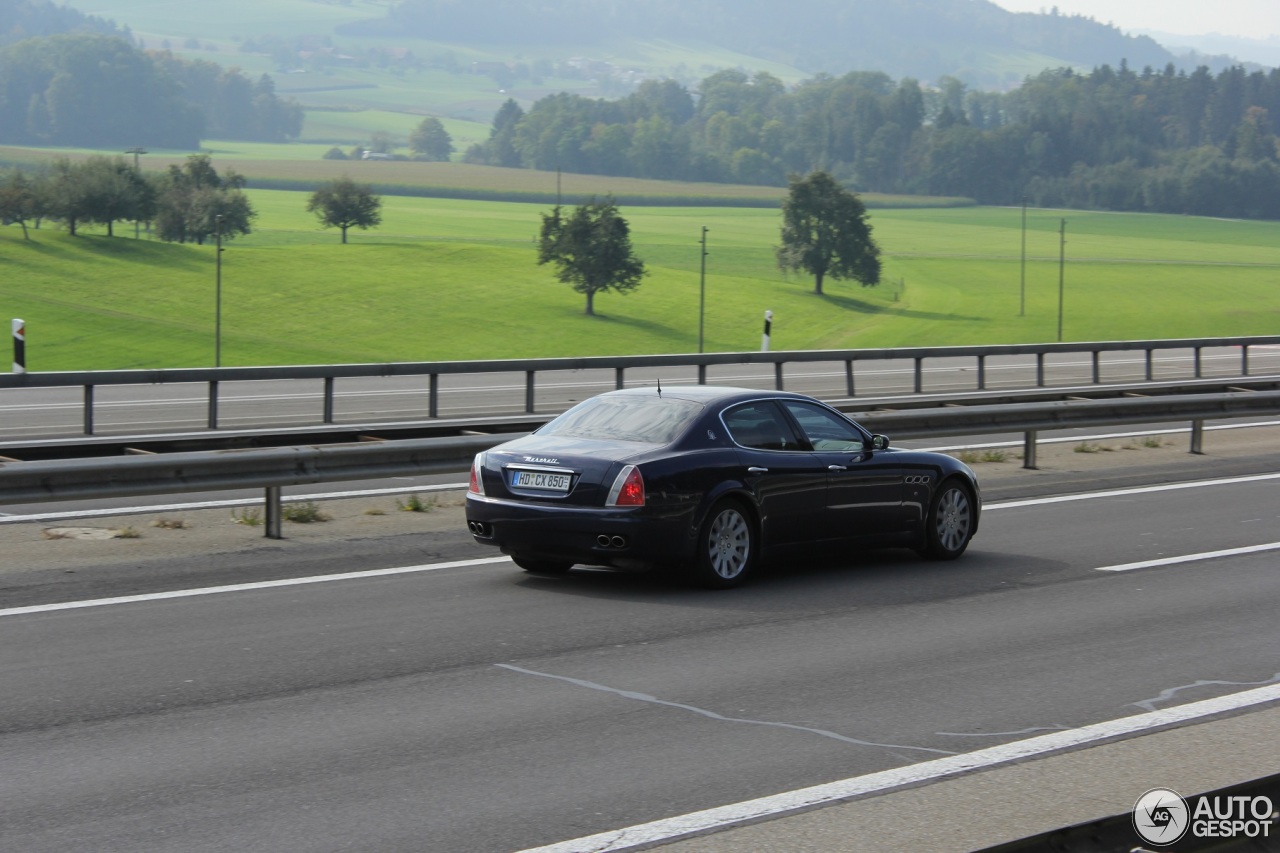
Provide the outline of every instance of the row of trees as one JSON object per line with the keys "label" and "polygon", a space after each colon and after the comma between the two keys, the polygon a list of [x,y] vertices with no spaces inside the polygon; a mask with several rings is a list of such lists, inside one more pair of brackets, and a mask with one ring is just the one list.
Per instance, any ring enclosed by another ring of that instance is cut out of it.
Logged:
{"label": "row of trees", "polygon": [[[29,240],[28,225],[49,218],[61,221],[74,236],[80,223],[105,224],[111,237],[115,221],[154,222],[157,236],[166,241],[203,243],[216,235],[227,241],[248,232],[256,214],[243,192],[244,178],[231,170],[220,176],[207,155],[193,155],[181,166],[173,165],[159,178],[146,177],[120,158],[93,157],[79,163],[59,159],[47,173],[33,178],[16,169],[0,180],[0,224],[18,223]],[[779,268],[813,275],[815,293],[821,295],[826,279],[853,279],[865,286],[877,285],[881,274],[880,250],[873,239],[864,204],[827,173],[819,172],[793,180],[782,208],[782,224],[776,257]],[[593,200],[566,213],[558,205],[542,218],[538,248],[538,264],[554,264],[557,279],[587,297],[585,313],[593,316],[595,294],[608,291],[626,293],[638,287],[646,273],[645,264],[633,253],[629,226],[612,198]],[[324,227],[339,227],[345,245],[349,228],[369,229],[380,224],[382,201],[369,187],[345,176],[322,184],[308,199],[307,207]]]}
{"label": "row of trees", "polygon": [[23,145],[63,145],[102,148],[138,145],[194,150],[205,136],[262,141],[286,141],[300,134],[304,112],[296,102],[276,96],[273,80],[265,75],[253,82],[237,69],[224,69],[211,62],[182,60],[167,52],[143,52],[121,37],[92,34],[31,38],[0,48],[0,143]]}
{"label": "row of trees", "polygon": [[19,223],[27,239],[29,224],[38,227],[45,219],[62,222],[73,237],[82,223],[104,225],[111,237],[115,223],[129,221],[154,225],[156,236],[165,241],[204,243],[220,232],[226,240],[249,232],[256,213],[243,192],[244,178],[230,169],[220,176],[206,154],[190,156],[182,166],[173,165],[160,176],[144,175],[121,157],[94,156],[79,162],[59,158],[48,171],[32,176],[15,169],[0,179],[0,224]]}
{"label": "row of trees", "polygon": [[784,185],[788,175],[823,170],[864,191],[967,196],[985,203],[1016,203],[1025,197],[1039,204],[1243,216],[1280,216],[1280,69],[1250,73],[1237,66],[1214,75],[1203,67],[1189,74],[1174,69],[1133,71],[1122,63],[1118,70],[1104,65],[1085,75],[1067,69],[1043,72],[1007,94],[971,91],[954,78],[927,89],[911,78],[895,81],[881,73],[856,72],[838,78],[819,76],[790,89],[770,74],[721,71],[703,80],[696,95],[675,81],[648,81],[626,98],[608,101],[561,93],[538,100],[527,112],[510,100],[497,111],[488,140],[466,151],[468,162],[614,175]]}
{"label": "row of trees", "polygon": [[[95,156],[79,162],[59,158],[47,171],[33,176],[16,169],[0,177],[0,224],[18,224],[29,240],[28,226],[39,226],[45,219],[61,222],[74,237],[82,224],[104,225],[113,237],[115,223],[125,221],[147,224],[160,240],[202,244],[220,234],[224,240],[251,233],[251,224],[257,215],[243,190],[246,178],[230,169],[219,175],[207,154],[190,156],[181,166],[171,165],[161,176],[144,175],[123,158]],[[368,184],[358,184],[346,176],[324,184],[309,197],[307,209],[316,214],[322,226],[339,228],[345,245],[349,227],[370,228],[381,223],[381,200]]]}

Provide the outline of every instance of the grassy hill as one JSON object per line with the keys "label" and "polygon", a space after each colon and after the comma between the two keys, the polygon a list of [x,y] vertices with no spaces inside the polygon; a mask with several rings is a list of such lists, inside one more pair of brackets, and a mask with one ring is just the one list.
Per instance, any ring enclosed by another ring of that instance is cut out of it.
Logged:
{"label": "grassy hill", "polygon": [[[226,245],[223,269],[223,363],[232,365],[402,361],[697,351],[699,236],[709,226],[706,350],[738,351],[758,348],[762,311],[774,310],[773,348],[797,349],[1051,341],[1057,334],[1059,219],[1068,217],[1065,338],[1075,340],[1270,334],[1280,325],[1280,223],[1234,222],[1176,217],[1031,211],[1029,217],[1026,316],[1019,316],[1020,210],[992,208],[874,211],[871,221],[886,256],[885,282],[876,289],[829,281],[825,297],[813,296],[811,282],[781,275],[772,261],[779,220],[777,210],[738,208],[623,208],[650,275],[635,293],[597,297],[597,317],[583,316],[583,299],[536,264],[532,242],[544,205],[387,197],[382,228],[351,234],[351,245],[339,245],[337,232],[318,229],[299,192],[251,191],[260,215],[255,233]],[[202,366],[213,363],[214,249],[95,234],[74,238],[50,229],[35,230],[29,243],[15,226],[0,229],[0,315],[26,320],[30,369],[49,370]]]}

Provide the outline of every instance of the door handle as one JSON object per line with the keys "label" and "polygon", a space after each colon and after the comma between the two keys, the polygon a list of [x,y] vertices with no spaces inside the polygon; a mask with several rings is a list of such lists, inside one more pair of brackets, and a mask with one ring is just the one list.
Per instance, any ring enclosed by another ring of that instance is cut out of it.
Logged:
{"label": "door handle", "polygon": [[760,474],[767,473],[769,469],[764,467],[748,467],[748,474]]}
{"label": "door handle", "polygon": [[847,470],[846,466],[833,464],[828,466],[828,470],[834,472],[843,471]]}

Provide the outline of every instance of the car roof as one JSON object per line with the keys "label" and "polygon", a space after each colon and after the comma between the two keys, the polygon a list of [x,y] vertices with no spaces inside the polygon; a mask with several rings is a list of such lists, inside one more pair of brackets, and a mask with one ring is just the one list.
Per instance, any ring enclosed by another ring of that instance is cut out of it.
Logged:
{"label": "car roof", "polygon": [[812,399],[804,395],[781,391],[754,389],[730,386],[692,385],[663,385],[660,389],[656,386],[636,387],[606,392],[606,396],[650,396],[659,395],[665,398],[679,399],[706,404],[716,403],[727,404],[745,400],[768,398]]}

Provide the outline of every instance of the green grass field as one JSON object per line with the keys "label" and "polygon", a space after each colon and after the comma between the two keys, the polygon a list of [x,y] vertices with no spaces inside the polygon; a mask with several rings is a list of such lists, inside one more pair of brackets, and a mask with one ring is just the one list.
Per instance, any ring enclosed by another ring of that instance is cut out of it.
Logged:
{"label": "green grass field", "polygon": [[[825,296],[813,295],[811,281],[782,275],[772,262],[780,215],[774,209],[624,206],[637,250],[651,273],[631,295],[599,294],[596,317],[583,316],[584,299],[536,264],[533,241],[544,205],[386,197],[382,227],[352,232],[347,246],[305,212],[305,193],[251,191],[259,216],[253,235],[227,243],[223,267],[223,364],[233,365],[405,361],[697,351],[700,233],[708,226],[706,350],[756,350],[765,309],[774,311],[773,349],[847,348],[1052,341],[1057,329],[1059,223],[1067,218],[1064,338],[1078,340],[1273,334],[1280,325],[1280,223],[1031,210],[1028,214],[1026,316],[1020,316],[1020,210],[994,208],[876,210],[871,219],[886,257],[884,282],[876,288],[829,280]],[[0,317],[22,317],[28,325],[28,367],[34,371],[201,366],[213,363],[214,249],[136,239],[122,226],[113,239],[91,229],[78,239],[46,227],[24,242],[18,226],[0,228]]]}

